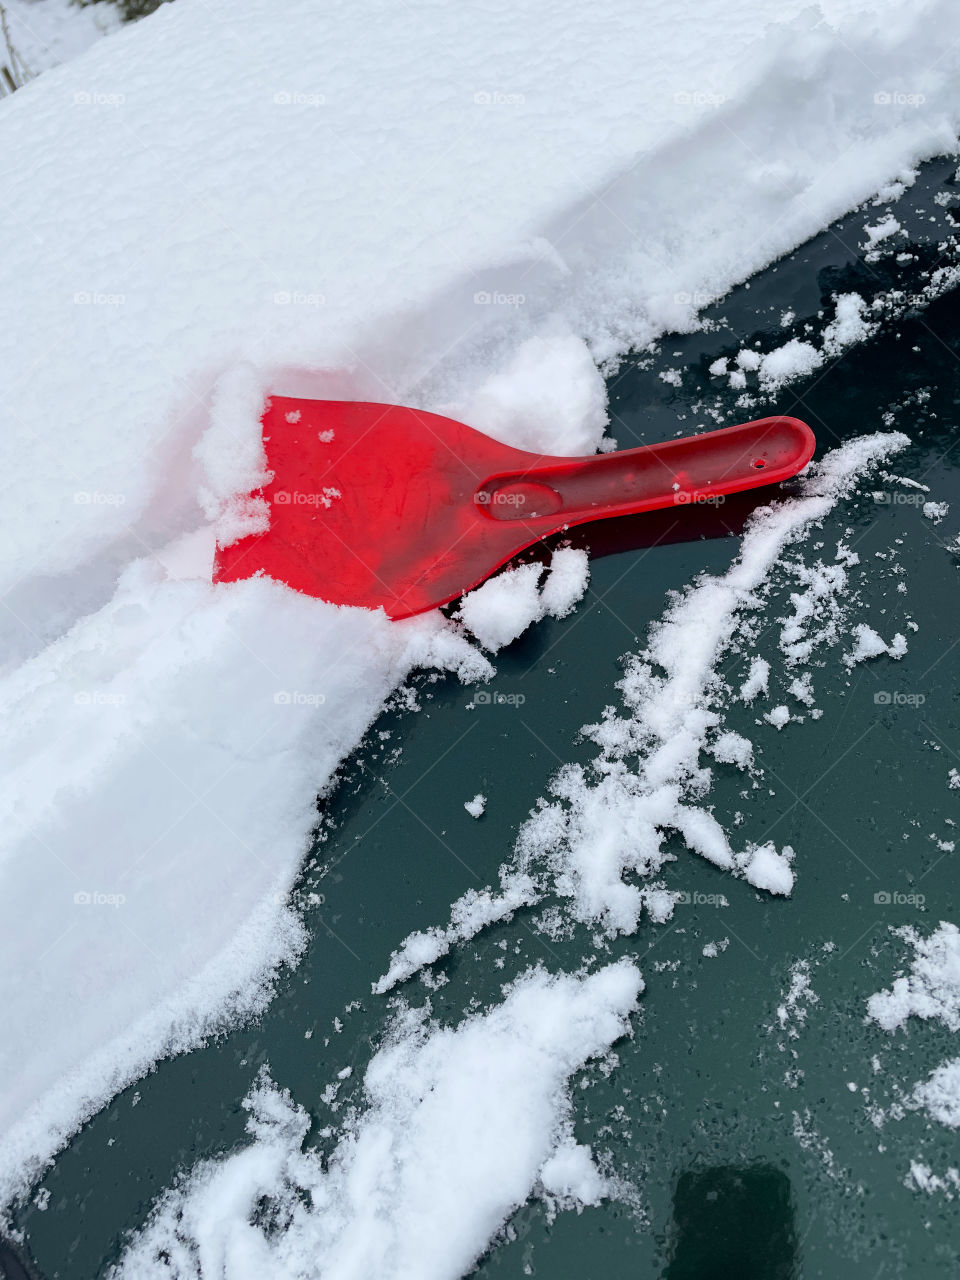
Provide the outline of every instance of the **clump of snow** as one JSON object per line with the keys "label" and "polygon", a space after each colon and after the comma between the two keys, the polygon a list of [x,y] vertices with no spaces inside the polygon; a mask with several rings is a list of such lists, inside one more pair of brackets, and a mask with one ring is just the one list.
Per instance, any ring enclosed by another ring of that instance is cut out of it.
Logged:
{"label": "clump of snow", "polygon": [[372,987],[374,994],[383,994],[424,967],[434,963],[448,953],[452,946],[470,939],[490,924],[507,919],[519,908],[536,901],[534,883],[529,877],[515,876],[508,879],[499,897],[488,890],[470,890],[452,905],[449,927],[413,933],[407,937],[400,949],[392,954],[389,970]]}
{"label": "clump of snow", "polygon": [[909,975],[898,977],[889,989],[872,995],[867,1002],[868,1015],[887,1031],[893,1031],[902,1026],[910,1016],[925,1019],[937,1019],[953,1032],[960,1030],[960,931],[952,922],[941,922],[936,930],[925,938],[910,926],[894,931],[913,948],[914,954]]}
{"label": "clump of snow", "polygon": [[769,684],[770,666],[768,661],[759,656],[754,656],[746,679],[741,686],[739,696],[745,703],[750,703],[761,693],[767,693]]}
{"label": "clump of snow", "polygon": [[585,593],[589,579],[589,566],[587,552],[576,548],[558,548],[552,555],[548,576],[541,590],[541,605],[544,615],[559,619],[569,615]]}
{"label": "clump of snow", "polygon": [[866,256],[867,262],[876,261],[879,257],[877,246],[890,237],[901,231],[901,226],[892,212],[888,212],[877,224],[864,226]]}
{"label": "clump of snow", "polygon": [[788,896],[792,891],[794,884],[794,874],[790,865],[793,855],[793,849],[786,845],[782,852],[778,852],[773,844],[768,843],[755,849],[751,854],[741,855],[741,865],[744,876],[753,885],[770,893]]}
{"label": "clump of snow", "polygon": [[764,719],[779,731],[791,720],[789,708],[785,704],[781,704],[772,708],[764,715]]}
{"label": "clump of snow", "polygon": [[790,381],[808,374],[823,364],[823,355],[809,343],[794,338],[778,348],[764,355],[759,367],[759,375],[762,388],[768,392],[773,392]]}
{"label": "clump of snow", "polygon": [[533,623],[547,616],[562,617],[570,613],[586,590],[589,574],[587,552],[574,548],[559,548],[553,553],[550,569],[543,590],[538,589],[544,566],[533,563],[510,568],[491,578],[463,598],[457,618],[486,649],[495,652],[514,641]]}
{"label": "clump of snow", "polygon": [[838,356],[848,347],[865,340],[876,330],[877,325],[868,321],[865,316],[866,305],[862,296],[854,292],[837,296],[835,318],[826,328],[823,335],[823,352],[830,357]]}
{"label": "clump of snow", "polygon": [[850,669],[859,663],[885,654],[896,659],[902,658],[907,651],[906,637],[901,633],[897,633],[889,644],[881,639],[878,633],[866,624],[860,623],[853,628],[855,643],[853,650],[844,656],[843,662]]}
{"label": "clump of snow", "polygon": [[711,751],[715,759],[721,763],[733,764],[742,769],[749,769],[753,758],[753,745],[748,739],[733,731],[728,731],[719,735],[711,747]]}
{"label": "clump of snow", "polygon": [[541,597],[538,585],[544,569],[540,564],[527,564],[508,569],[491,578],[463,598],[458,615],[459,620],[486,649],[495,652],[514,641],[534,622],[541,616]]}
{"label": "clump of snow", "polygon": [[942,1176],[935,1173],[931,1167],[919,1161],[912,1161],[904,1183],[908,1188],[928,1194],[941,1193],[949,1200],[953,1200],[960,1189],[960,1170],[954,1167],[948,1167]]}
{"label": "clump of snow", "polygon": [[477,793],[472,799],[464,803],[464,808],[474,819],[479,819],[485,811],[487,802],[486,796],[481,793]]}
{"label": "clump of snow", "polygon": [[557,1149],[540,1170],[540,1182],[543,1189],[548,1195],[562,1201],[572,1201],[580,1206],[597,1205],[607,1192],[607,1183],[595,1166],[589,1145],[570,1143]]}
{"label": "clump of snow", "polygon": [[795,678],[788,687],[788,692],[798,701],[809,707],[813,705],[815,697],[812,684],[812,676],[809,671],[805,671],[799,676]]}
{"label": "clump of snow", "polygon": [[[311,1117],[263,1074],[247,1101],[249,1146],[223,1160],[202,1164],[185,1184],[166,1194],[114,1273],[115,1280],[169,1276],[172,1259],[179,1279],[244,1274],[291,1280],[308,1269],[332,1280],[361,1276],[439,1280],[467,1274],[504,1220],[540,1185],[549,1196],[596,1204],[606,1189],[587,1148],[576,1145],[571,1126],[570,1079],[588,1060],[603,1053],[624,1034],[643,985],[636,967],[623,961],[584,978],[533,971],[508,988],[502,1003],[451,1028],[429,1023],[421,1012],[403,1011],[364,1075],[364,1104],[347,1121],[336,1149],[328,1159],[303,1146]],[[282,1221],[282,1232],[265,1225]]]}
{"label": "clump of snow", "polygon": [[946,502],[936,502],[932,501],[923,504],[922,511],[924,517],[938,524],[945,518],[949,511],[949,504]]}
{"label": "clump of snow", "polygon": [[954,1058],[941,1063],[931,1074],[927,1081],[917,1085],[913,1091],[912,1101],[918,1105],[922,1106],[933,1119],[950,1128],[960,1128],[960,1058]]}

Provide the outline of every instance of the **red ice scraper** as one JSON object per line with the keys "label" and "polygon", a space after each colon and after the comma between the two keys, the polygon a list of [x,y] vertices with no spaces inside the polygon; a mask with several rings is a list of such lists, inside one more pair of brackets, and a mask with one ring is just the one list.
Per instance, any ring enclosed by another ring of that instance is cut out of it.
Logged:
{"label": "red ice scraper", "polygon": [[453,419],[409,408],[381,404],[272,397],[262,418],[263,438],[272,480],[258,493],[270,506],[270,530],[245,537],[217,551],[214,581],[234,581],[262,573],[308,595],[338,604],[383,608],[395,620],[447,603],[478,584],[518,552],[550,534],[584,522],[700,502],[788,479],[804,468],[816,445],[811,428],[793,417],[772,417],[650,446],[583,457],[545,456],[509,447]]}

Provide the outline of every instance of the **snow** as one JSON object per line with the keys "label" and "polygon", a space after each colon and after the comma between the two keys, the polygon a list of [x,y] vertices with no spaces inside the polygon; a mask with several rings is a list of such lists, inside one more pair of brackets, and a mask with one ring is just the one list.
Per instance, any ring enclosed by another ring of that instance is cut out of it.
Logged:
{"label": "snow", "polygon": [[586,552],[575,548],[559,548],[553,554],[548,575],[541,591],[541,607],[545,615],[560,619],[570,614],[585,594],[589,579],[589,564]]}
{"label": "snow", "polygon": [[540,1172],[540,1184],[547,1194],[562,1200],[572,1200],[581,1205],[594,1205],[600,1202],[606,1192],[606,1183],[594,1164],[589,1146],[572,1143],[558,1149],[544,1164]]}
{"label": "snow", "polygon": [[835,357],[852,345],[866,340],[876,328],[876,324],[872,324],[867,321],[864,314],[866,305],[862,297],[855,292],[839,295],[836,301],[836,312],[834,320],[827,326],[823,336],[823,350],[829,357]]}
{"label": "snow", "polygon": [[[897,976],[890,988],[868,997],[867,1016],[891,1034],[904,1027],[910,1017],[939,1022],[953,1034],[960,1030],[960,931],[952,922],[943,921],[926,938],[910,925],[892,931],[914,950],[909,974]],[[942,1061],[925,1080],[915,1084],[905,1101],[909,1107],[922,1107],[932,1119],[952,1129],[960,1127],[960,1057]],[[911,1168],[912,1181],[922,1190],[946,1190],[946,1183],[932,1175],[926,1178]]]}
{"label": "snow", "polygon": [[791,381],[808,374],[823,364],[823,357],[819,351],[809,343],[794,338],[763,356],[759,366],[759,373],[761,384],[766,391],[774,391]]}
{"label": "snow", "polygon": [[911,1099],[917,1104],[923,1106],[931,1118],[950,1128],[960,1128],[960,1057],[941,1063],[931,1074],[928,1080],[916,1086]]}
{"label": "snow", "polygon": [[739,558],[724,576],[705,575],[669,606],[663,618],[653,626],[645,652],[632,656],[620,686],[624,710],[609,709],[601,723],[583,729],[601,750],[591,775],[580,765],[565,765],[552,781],[553,801],[543,801],[519,833],[516,858],[519,873],[528,876],[547,872],[574,920],[598,925],[606,934],[631,933],[637,928],[645,897],[633,880],[657,875],[667,857],[662,844],[666,831],[677,830],[690,849],[716,865],[772,893],[789,893],[793,883],[791,848],[778,853],[770,844],[736,853],[716,817],[697,803],[708,783],[698,759],[720,717],[711,709],[715,688],[715,665],[736,636],[741,613],[778,563],[781,554],[855,486],[858,476],[906,445],[903,435],[862,437],[829,454],[803,478],[801,495],[760,511],[747,526]]}
{"label": "snow", "polygon": [[712,754],[718,762],[723,763],[734,764],[738,767],[745,770],[749,768],[753,757],[753,744],[743,736],[733,731],[728,731],[719,735],[712,745]]}
{"label": "snow", "polygon": [[434,929],[409,935],[400,949],[392,954],[389,970],[372,987],[374,994],[383,994],[427,965],[431,965],[448,953],[455,944],[468,940],[490,924],[507,919],[518,909],[533,902],[536,898],[533,881],[525,877],[513,877],[505,885],[499,896],[487,891],[470,890],[451,907],[451,922],[446,929]]}
{"label": "snow", "polygon": [[786,845],[782,853],[778,852],[770,842],[754,850],[742,872],[751,884],[770,893],[787,896],[791,894],[794,886],[794,875],[789,864],[794,852]]}
{"label": "snow", "polygon": [[789,708],[783,703],[772,708],[765,714],[764,719],[779,731],[791,720]]}
{"label": "snow", "polygon": [[477,793],[471,800],[464,803],[464,808],[474,819],[479,819],[485,811],[487,800],[486,796],[481,793]]}
{"label": "snow", "polygon": [[750,703],[761,693],[766,693],[768,689],[770,666],[769,662],[759,656],[754,656],[746,679],[743,683],[740,690],[740,697],[745,703]]}
{"label": "snow", "polygon": [[[10,1195],[104,1102],[156,1060],[263,1006],[280,963],[294,961],[303,930],[283,901],[310,845],[316,802],[395,686],[418,664],[488,679],[491,664],[439,615],[402,624],[304,599],[262,580],[214,588],[208,580],[214,533],[228,539],[264,525],[268,513],[247,495],[264,475],[258,416],[268,391],[396,401],[459,414],[520,447],[579,454],[600,446],[606,418],[598,365],[696,319],[697,297],[719,296],[955,136],[958,16],[946,1],[878,3],[876,23],[842,0],[811,13],[804,0],[711,0],[682,31],[661,5],[534,0],[523,7],[290,1],[281,23],[268,0],[177,0],[1,101],[6,217],[0,275],[0,344],[7,366],[0,437],[9,519],[0,552],[7,766],[0,854],[3,1044],[0,1054],[0,1192]],[[406,1088],[402,1126],[378,1130],[391,1068],[368,1082],[373,1100],[363,1143],[344,1137],[339,1186],[356,1188],[378,1134],[396,1135],[398,1161],[373,1174],[373,1201],[318,1222],[299,1201],[290,1232],[266,1244],[242,1212],[291,1167],[314,1179],[316,1167],[291,1151],[300,1115],[265,1085],[252,1102],[254,1149],[206,1172],[198,1226],[210,1271],[294,1272],[300,1239],[372,1250],[399,1225],[431,1148],[409,1124],[445,1046],[507,1046],[527,1075],[508,1076],[493,1111],[531,1141],[494,1152],[496,1124],[482,1165],[443,1169],[447,1232],[422,1230],[415,1247],[448,1249],[433,1274],[467,1266],[550,1158],[558,1088],[580,1061],[619,1034],[626,1005],[591,977],[530,980],[555,1026],[534,1025],[513,998],[472,1021],[388,1053]],[[704,780],[697,755],[718,724],[708,704],[715,666],[748,595],[791,540],[828,511],[857,472],[898,446],[870,437],[832,456],[804,494],[754,522],[732,574],[695,585],[652,638],[650,655],[627,675],[625,722],[596,728],[611,770],[607,790],[568,793],[579,806],[554,854],[562,885],[584,916],[631,929],[644,900],[624,875],[660,866],[663,832],[680,829],[702,855],[748,879],[751,865],[696,800]],[[514,571],[464,600],[461,621],[493,652],[539,617],[569,612],[587,583],[583,553],[559,551],[544,585],[537,565]],[[878,81],[914,77],[924,85],[924,109],[874,105]],[[814,365],[790,342],[759,364],[765,386]],[[410,1236],[389,1265],[428,1276]],[[627,780],[627,738],[645,749],[642,780]],[[755,869],[774,885],[786,877],[770,854]],[[545,852],[548,817],[525,838]],[[188,1275],[193,1256],[171,1245]]]}
{"label": "snow", "polygon": [[907,651],[906,637],[901,633],[897,633],[889,643],[885,642],[874,629],[864,623],[858,623],[853,630],[855,642],[853,650],[843,658],[848,669],[860,663],[885,654],[899,660]]}
{"label": "snow", "polygon": [[924,517],[938,524],[945,518],[949,510],[949,504],[945,502],[936,502],[932,501],[923,504],[922,511]]}
{"label": "snow", "polygon": [[495,652],[513,642],[533,623],[547,616],[562,618],[570,613],[586,590],[589,574],[587,554],[574,548],[559,548],[553,554],[548,575],[541,591],[538,584],[543,573],[543,565],[528,564],[504,570],[464,597],[457,618],[486,649]]}
{"label": "snow", "polygon": [[865,247],[870,251],[876,251],[876,246],[901,230],[900,224],[892,212],[888,212],[876,225],[865,225],[864,230],[866,237]]}
{"label": "snow", "polygon": [[507,362],[462,398],[444,403],[436,410],[535,453],[592,453],[606,427],[606,386],[583,339],[570,332],[548,332],[522,341]]}
{"label": "snow", "polygon": [[[216,593],[205,581],[170,582],[146,559],[127,570],[111,601],[9,677],[0,693],[5,728],[1,804],[5,840],[0,938],[7,1032],[0,1047],[2,1178],[45,1157],[84,1116],[163,1053],[189,1048],[211,1029],[264,1005],[278,964],[295,958],[303,930],[283,901],[306,849],[315,817],[315,794],[367,727],[400,676],[419,662],[489,675],[484,660],[436,616],[395,627],[381,614],[332,609],[262,578]],[[37,956],[38,983],[23,979],[23,955]],[[101,904],[94,895],[123,899],[117,906]]]}
{"label": "snow", "polygon": [[952,1032],[960,1031],[960,931],[953,923],[941,921],[937,929],[925,938],[910,926],[894,931],[913,948],[914,954],[909,975],[898,977],[889,989],[873,994],[867,1002],[868,1015],[886,1031],[894,1031],[904,1025],[909,1017],[938,1020]]}
{"label": "snow", "polygon": [[[265,1077],[248,1100],[250,1145],[222,1161],[201,1165],[185,1186],[167,1194],[113,1276],[123,1278],[226,1276],[302,1277],[305,1268],[330,1280],[375,1276],[388,1280],[438,1280],[467,1273],[508,1215],[540,1185],[547,1194],[595,1204],[605,1189],[586,1149],[573,1140],[569,1092],[571,1076],[625,1034],[643,984],[636,968],[625,960],[583,978],[532,971],[507,990],[503,1002],[485,1014],[468,1016],[455,1030],[427,1022],[421,1012],[402,1011],[389,1038],[370,1063],[364,1079],[364,1109],[349,1123],[330,1159],[302,1147],[311,1117]],[[285,1224],[279,1233],[254,1224],[277,1218]]]}
{"label": "snow", "polygon": [[[11,44],[32,76],[78,56],[104,35],[119,28],[121,21],[118,7],[106,1],[81,5],[66,0],[3,0]],[[9,60],[4,50],[4,62]]]}

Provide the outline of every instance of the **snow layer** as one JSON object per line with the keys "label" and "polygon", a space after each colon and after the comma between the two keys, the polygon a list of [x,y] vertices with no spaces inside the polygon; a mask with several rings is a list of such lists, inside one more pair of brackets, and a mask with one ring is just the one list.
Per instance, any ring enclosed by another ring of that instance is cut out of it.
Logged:
{"label": "snow layer", "polygon": [[302,930],[284,902],[316,821],[315,796],[370,723],[398,679],[416,663],[457,667],[472,679],[489,674],[489,666],[436,615],[396,627],[378,612],[336,610],[261,578],[216,591],[207,582],[169,581],[146,560],[126,571],[114,599],[8,678],[0,692],[4,732],[0,802],[4,838],[0,908],[0,948],[5,1034],[0,1045],[0,1186],[49,1155],[82,1119],[163,1053],[192,1046],[204,1033],[264,1003],[276,964],[295,955]]}
{"label": "snow layer", "polygon": [[[276,1280],[322,1274],[326,1280],[442,1280],[467,1273],[495,1232],[540,1183],[547,1194],[594,1204],[605,1187],[588,1151],[572,1139],[569,1077],[625,1034],[643,984],[634,965],[621,961],[587,977],[553,976],[536,969],[507,990],[503,1003],[450,1029],[428,1024],[423,1016],[408,1010],[368,1067],[364,1082],[364,1108],[348,1125],[329,1161],[302,1146],[310,1116],[264,1078],[247,1103],[252,1144],[224,1160],[202,1166],[184,1188],[168,1194],[114,1276],[135,1280],[165,1277],[270,1277]],[[260,1223],[279,1219],[284,1229],[268,1233]]]}
{"label": "snow layer", "polygon": [[[271,899],[290,885],[310,836],[314,800],[395,684],[416,661],[453,667],[474,678],[490,669],[439,621],[402,625],[289,597],[268,584],[208,585],[213,527],[231,537],[265,516],[242,496],[263,476],[258,417],[266,390],[473,407],[489,429],[520,446],[581,453],[601,441],[603,395],[594,363],[695,319],[696,299],[720,293],[855,204],[908,164],[949,145],[957,125],[958,13],[949,0],[826,1],[821,16],[802,0],[710,0],[683,29],[658,2],[539,0],[520,6],[290,2],[280,23],[269,0],[179,0],[0,102],[6,229],[0,269],[0,347],[6,363],[0,454],[8,519],[0,550],[7,748],[12,762],[0,851],[1,996],[6,1013],[0,1076],[3,1195],[94,1108],[162,1051],[183,1046],[264,997],[273,965],[297,949],[296,925]],[[654,758],[664,786],[653,790],[694,848],[749,875],[707,813],[678,805],[665,780],[684,774],[702,722],[694,715]],[[673,656],[669,687],[697,694],[710,668],[710,645],[695,627],[688,674]],[[538,608],[563,613],[581,577],[565,574],[542,592]],[[754,531],[750,565],[776,554],[783,530],[777,523]],[[623,852],[617,826],[599,863],[617,883]],[[629,922],[633,899],[608,904],[601,883],[597,909]],[[722,621],[740,583],[716,583]],[[924,98],[921,110],[886,91],[900,85]]]}

